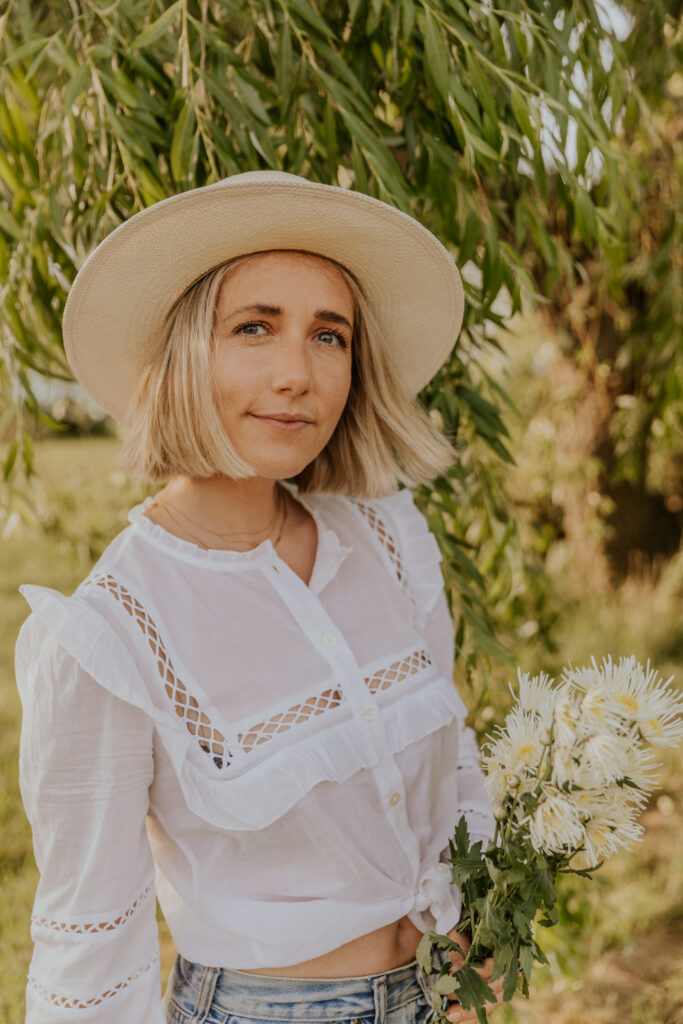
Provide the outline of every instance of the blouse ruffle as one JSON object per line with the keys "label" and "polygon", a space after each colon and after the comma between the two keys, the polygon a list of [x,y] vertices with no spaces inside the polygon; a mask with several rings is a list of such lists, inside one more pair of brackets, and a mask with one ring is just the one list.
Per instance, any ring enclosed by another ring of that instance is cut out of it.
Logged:
{"label": "blouse ruffle", "polygon": [[[377,746],[354,718],[331,725],[323,731],[297,740],[239,774],[220,778],[211,775],[211,765],[198,764],[193,755],[196,742],[170,707],[155,704],[142,680],[134,658],[96,606],[103,597],[85,597],[82,589],[69,597],[49,588],[24,584],[19,590],[61,645],[97,683],[117,697],[145,711],[153,721],[174,768],[185,799],[192,812],[214,827],[231,830],[259,830],[274,822],[322,781],[344,782],[359,771],[378,765]],[[439,548],[407,490],[375,503],[399,538],[403,572],[410,584],[414,606],[419,610],[418,619],[425,619],[442,593]],[[385,726],[393,754],[457,718],[465,719],[466,709],[454,685],[442,678],[437,679],[403,696],[386,710]],[[145,529],[160,545],[170,536],[173,550],[194,558],[194,545],[174,537],[145,519]],[[264,554],[216,551],[224,568],[237,563],[240,569]],[[330,548],[338,550],[338,542]]]}

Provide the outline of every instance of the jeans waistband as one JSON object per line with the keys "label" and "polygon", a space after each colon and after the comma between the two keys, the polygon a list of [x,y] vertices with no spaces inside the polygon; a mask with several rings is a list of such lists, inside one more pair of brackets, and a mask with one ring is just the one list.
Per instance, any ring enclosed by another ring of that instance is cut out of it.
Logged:
{"label": "jeans waistband", "polygon": [[371,1016],[376,1020],[383,1020],[385,1014],[417,999],[425,999],[430,1003],[435,982],[445,953],[435,950],[432,959],[434,971],[427,977],[415,960],[406,965],[373,975],[337,978],[297,978],[256,974],[225,968],[208,968],[178,957],[178,968],[184,979],[186,993],[189,989],[198,1002],[210,1004],[213,1010],[264,1021],[273,1020],[339,1021]]}

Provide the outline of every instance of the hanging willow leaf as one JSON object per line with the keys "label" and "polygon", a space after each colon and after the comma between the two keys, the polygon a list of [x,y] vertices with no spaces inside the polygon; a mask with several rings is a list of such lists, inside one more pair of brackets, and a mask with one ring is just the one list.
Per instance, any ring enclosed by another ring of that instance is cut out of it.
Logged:
{"label": "hanging willow leaf", "polygon": [[171,171],[175,183],[179,186],[188,180],[192,155],[192,145],[196,124],[196,120],[192,101],[189,97],[182,108],[175,125],[171,141],[170,155]]}
{"label": "hanging willow leaf", "polygon": [[426,70],[432,77],[442,98],[447,100],[450,93],[450,75],[448,51],[443,33],[440,31],[430,10],[426,7],[421,15],[424,28],[424,36],[425,54],[427,62]]}
{"label": "hanging willow leaf", "polygon": [[132,49],[141,50],[151,45],[164,36],[170,31],[183,3],[183,0],[177,0],[169,7],[136,38],[132,43]]}

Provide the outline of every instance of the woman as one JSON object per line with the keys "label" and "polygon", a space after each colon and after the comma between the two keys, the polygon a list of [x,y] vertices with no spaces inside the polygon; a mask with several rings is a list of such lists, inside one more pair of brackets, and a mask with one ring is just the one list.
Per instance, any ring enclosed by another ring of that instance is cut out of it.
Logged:
{"label": "woman", "polygon": [[[414,958],[419,939],[429,927],[455,935],[461,904],[446,863],[452,827],[464,811],[476,837],[492,835],[492,822],[462,704],[452,684],[453,635],[440,575],[438,548],[404,485],[426,481],[449,466],[454,453],[413,400],[451,350],[463,315],[459,274],[442,245],[413,219],[371,198],[280,173],[254,172],[174,197],[134,217],[107,237],[82,268],[69,295],[64,324],[66,350],[75,374],[92,396],[128,429],[123,461],[130,470],[166,486],[130,513],[130,520],[71,598],[37,586],[21,588],[33,610],[17,641],[17,676],[24,707],[20,779],[41,873],[31,925],[35,946],[27,990],[28,1022],[89,1021],[143,1024],[237,1019],[422,1021],[430,1017],[435,974],[425,978]],[[161,1006],[155,891],[180,952]],[[451,1019],[473,1020],[451,999]]]}

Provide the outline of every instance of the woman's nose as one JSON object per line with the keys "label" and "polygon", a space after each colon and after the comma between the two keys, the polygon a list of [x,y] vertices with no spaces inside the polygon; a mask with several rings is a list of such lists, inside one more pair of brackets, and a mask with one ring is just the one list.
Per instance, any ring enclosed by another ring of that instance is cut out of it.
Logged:
{"label": "woman's nose", "polygon": [[281,337],[272,354],[271,374],[274,391],[290,391],[297,394],[304,393],[311,388],[311,372],[310,359],[311,355],[305,342],[297,338]]}

